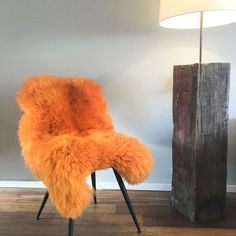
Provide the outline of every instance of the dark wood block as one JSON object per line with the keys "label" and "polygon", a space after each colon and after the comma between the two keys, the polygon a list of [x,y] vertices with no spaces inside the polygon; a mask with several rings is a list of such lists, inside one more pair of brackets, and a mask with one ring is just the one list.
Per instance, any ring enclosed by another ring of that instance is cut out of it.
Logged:
{"label": "dark wood block", "polygon": [[227,141],[228,119],[229,84],[230,78],[230,64],[225,63],[202,64],[202,76],[199,76],[199,64],[175,66],[174,71],[173,104],[173,121],[174,125],[173,138],[173,166],[172,189],[172,206],[184,215],[194,222],[200,222],[212,220],[223,216],[225,203],[226,189],[227,163]]}

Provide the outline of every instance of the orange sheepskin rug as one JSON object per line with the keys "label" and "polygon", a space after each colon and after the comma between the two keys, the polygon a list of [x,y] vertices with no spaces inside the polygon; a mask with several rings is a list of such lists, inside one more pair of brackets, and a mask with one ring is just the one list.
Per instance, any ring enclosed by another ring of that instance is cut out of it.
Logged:
{"label": "orange sheepskin rug", "polygon": [[17,95],[17,101],[24,113],[20,121],[18,132],[23,155],[26,163],[34,175],[43,181],[47,188],[51,199],[62,216],[69,218],[75,218],[81,214],[90,202],[94,192],[86,182],[86,178],[94,171],[114,167],[129,183],[134,184],[140,183],[148,176],[153,164],[153,160],[150,153],[146,147],[134,138],[118,133],[114,132],[112,121],[107,111],[107,107],[101,89],[94,80],[82,78],[63,78],[52,76],[37,76],[26,80]]}

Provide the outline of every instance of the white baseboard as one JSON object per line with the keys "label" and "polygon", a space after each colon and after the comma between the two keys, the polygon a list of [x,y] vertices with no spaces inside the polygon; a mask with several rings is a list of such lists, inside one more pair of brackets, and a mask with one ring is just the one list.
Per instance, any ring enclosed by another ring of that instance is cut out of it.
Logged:
{"label": "white baseboard", "polygon": [[[0,188],[45,188],[44,184],[40,181],[0,181]],[[153,183],[143,183],[136,185],[131,185],[127,183],[125,183],[127,189],[130,190],[140,190],[159,191],[171,191],[171,184],[157,183],[159,184]],[[107,189],[111,190],[115,190],[119,189],[117,182],[97,182],[97,189],[102,190],[102,189],[106,190]],[[227,192],[236,192],[236,185],[227,185]],[[91,186],[91,181],[87,181],[88,182]]]}
{"label": "white baseboard", "polygon": [[227,185],[227,192],[230,192],[235,193],[236,191],[236,185]]}
{"label": "white baseboard", "polygon": [[45,185],[40,181],[0,181],[0,188],[45,188]]}
{"label": "white baseboard", "polygon": [[[45,185],[40,181],[0,181],[0,188],[45,188]],[[171,185],[169,184],[163,184],[147,183],[143,183],[136,185],[131,185],[127,183],[125,183],[127,189],[132,190],[148,190],[155,191],[153,190],[164,191],[170,191],[171,187]],[[103,189],[107,189],[114,190],[119,189],[117,182],[97,182],[96,184],[97,189],[101,190]],[[91,181],[87,181],[89,185],[90,184],[91,186]]]}

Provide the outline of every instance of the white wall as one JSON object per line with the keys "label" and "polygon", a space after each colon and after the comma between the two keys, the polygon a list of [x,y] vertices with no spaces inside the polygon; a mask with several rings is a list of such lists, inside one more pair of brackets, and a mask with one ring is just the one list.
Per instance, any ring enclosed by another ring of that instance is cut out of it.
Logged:
{"label": "white wall", "polygon": [[[94,78],[102,85],[117,130],[137,137],[150,148],[155,158],[155,166],[152,173],[147,182],[152,183],[171,183],[171,168],[172,108],[172,69],[174,64],[190,64],[198,61],[198,31],[192,30],[183,31],[163,29],[158,27],[158,15],[159,1],[155,0],[34,0],[0,0],[0,144],[0,180],[27,180],[32,179],[21,158],[16,135],[17,124],[20,114],[15,101],[15,94],[24,79],[29,76],[37,74],[51,74],[71,76],[84,76]],[[236,49],[236,24],[217,28],[209,29],[204,32],[204,52],[203,57],[205,62],[232,62],[230,106],[229,159],[228,184],[236,184]],[[101,172],[99,178],[104,181],[112,181],[114,176],[109,172]]]}

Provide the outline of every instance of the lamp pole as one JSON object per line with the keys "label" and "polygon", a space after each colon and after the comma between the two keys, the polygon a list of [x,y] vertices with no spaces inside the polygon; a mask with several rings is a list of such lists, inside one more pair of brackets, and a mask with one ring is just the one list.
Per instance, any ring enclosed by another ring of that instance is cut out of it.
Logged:
{"label": "lamp pole", "polygon": [[200,45],[199,58],[200,74],[200,78],[202,75],[202,51],[203,35],[203,11],[201,11],[200,16]]}
{"label": "lamp pole", "polygon": [[203,35],[203,11],[201,11],[200,16],[200,47],[199,56],[200,72],[200,76],[202,76],[202,51]]}

